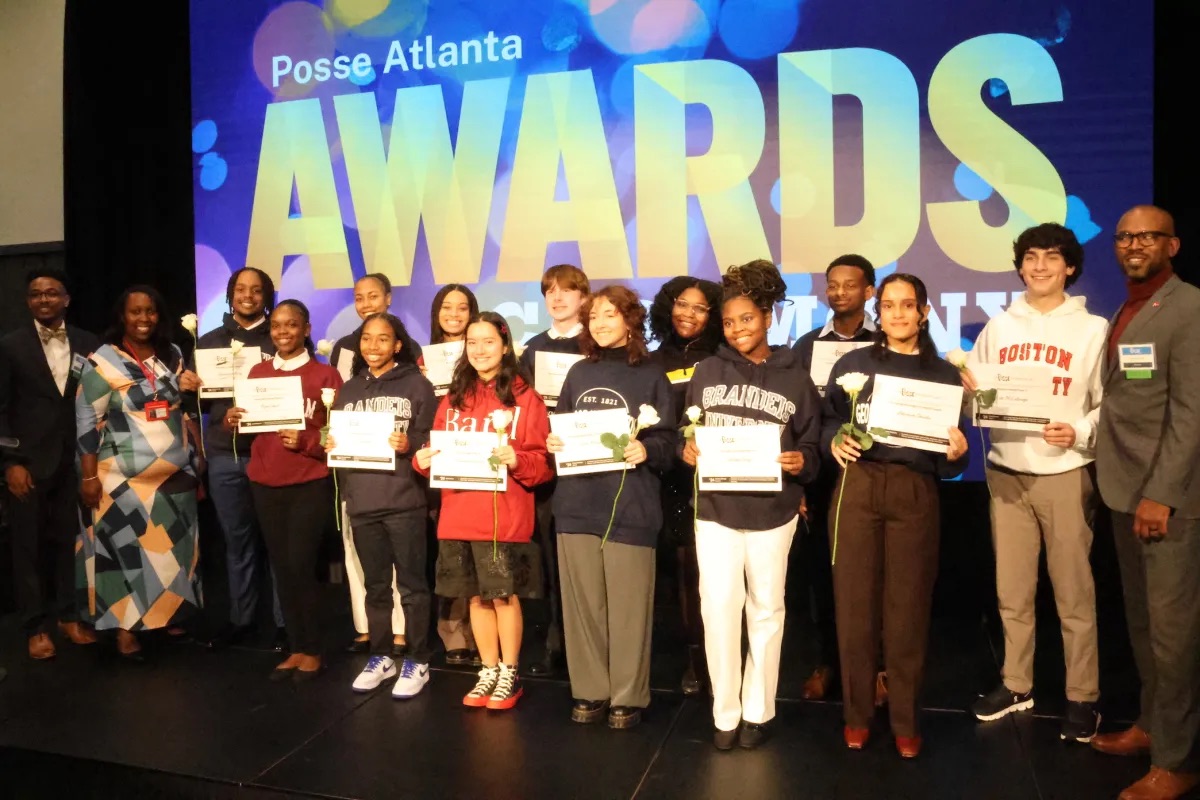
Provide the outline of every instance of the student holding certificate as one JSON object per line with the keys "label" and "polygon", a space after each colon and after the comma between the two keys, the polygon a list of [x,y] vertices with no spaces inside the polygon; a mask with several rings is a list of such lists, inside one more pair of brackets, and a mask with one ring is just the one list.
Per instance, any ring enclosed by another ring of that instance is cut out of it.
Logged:
{"label": "student holding certificate", "polygon": [[[322,401],[323,390],[334,391],[343,383],[335,368],[314,360],[308,308],[298,300],[283,300],[272,312],[269,325],[276,356],[251,368],[250,379],[300,377],[304,414],[304,428],[254,434],[248,473],[256,511],[276,579],[291,652],[271,673],[271,681],[316,679],[323,667],[316,567],[319,550],[333,504],[332,489],[320,429],[327,424],[326,406]],[[225,416],[226,427],[232,434],[247,409],[234,406]]]}
{"label": "student holding certificate", "polygon": [[[820,399],[814,386],[790,347],[771,347],[766,339],[776,304],[786,300],[786,286],[775,264],[760,259],[729,270],[723,278],[722,324],[726,342],[713,357],[698,363],[687,391],[686,404],[700,409],[699,425],[727,427],[733,439],[738,426],[774,425],[779,429],[779,467],[782,472],[782,488],[775,491],[699,491],[695,539],[699,571],[699,589],[709,671],[712,684],[715,746],[722,750],[758,747],[769,735],[768,723],[773,720],[785,613],[784,597],[788,555],[807,483],[816,476],[819,463]],[[693,468],[704,455],[693,438],[686,438],[682,459]],[[743,670],[742,619],[746,620],[749,651]]]}
{"label": "student holding certificate", "polygon": [[[633,290],[614,284],[589,297],[582,306],[588,324],[579,337],[585,360],[571,367],[560,394],[557,414],[575,414],[622,409],[631,420],[627,445],[623,448],[624,470],[559,476],[553,500],[563,592],[563,612],[568,665],[574,704],[570,719],[582,723],[596,722],[607,713],[608,726],[617,730],[636,726],[650,700],[649,672],[655,572],[655,544],[662,524],[659,474],[674,462],[675,436],[669,385],[662,371],[648,361],[644,335],[645,310]],[[546,446],[551,453],[563,450],[563,438],[550,433]],[[641,410],[648,407],[655,412],[646,419]]]}
{"label": "student holding certificate", "polygon": [[1095,489],[1091,465],[1102,392],[1102,358],[1108,327],[1105,318],[1087,313],[1085,298],[1065,293],[1083,272],[1084,251],[1072,231],[1056,223],[1046,223],[1022,231],[1014,244],[1014,265],[1027,290],[1003,313],[991,319],[980,334],[961,377],[969,392],[981,387],[985,368],[992,378],[1003,377],[1005,368],[1042,365],[1045,384],[1034,387],[1063,414],[1037,431],[991,428],[991,446],[986,463],[1000,615],[1005,633],[1005,653],[1001,684],[971,707],[978,720],[989,721],[1033,706],[1035,610],[1039,555],[1044,541],[1048,568],[1061,625],[1066,669],[1067,708],[1060,735],[1064,741],[1090,742],[1100,722],[1095,706],[1099,696],[1095,593],[1090,562]]}
{"label": "student holding certificate", "polygon": [[[723,338],[719,311],[723,293],[718,283],[689,276],[680,276],[668,280],[656,294],[649,312],[650,337],[659,341],[659,346],[648,359],[664,371],[670,385],[675,415],[679,426],[685,425],[685,396],[696,364],[713,355]],[[684,695],[695,696],[707,691],[709,682],[704,647],[704,632],[700,616],[699,577],[695,546],[695,530],[692,507],[694,470],[678,460],[662,475],[662,496],[664,545],[676,551],[676,580],[687,652],[687,666],[680,682]]]}
{"label": "student holding certificate", "polygon": [[[544,403],[520,375],[510,329],[504,318],[493,312],[483,312],[467,326],[465,358],[459,362],[448,394],[441,399],[431,430],[436,431],[495,434],[496,445],[487,464],[507,470],[502,490],[443,489],[438,524],[439,544],[435,592],[442,597],[468,600],[471,625],[483,664],[477,684],[463,699],[463,705],[496,710],[513,708],[523,691],[517,670],[523,627],[520,598],[541,596],[541,576],[537,547],[531,544],[534,526],[534,487],[550,479],[553,474],[545,448],[550,425]],[[429,476],[434,457],[440,452],[426,444],[413,457],[419,473]]]}
{"label": "student holding certificate", "polygon": [[[535,390],[539,387],[538,362],[544,359],[557,357],[560,363],[581,355],[578,337],[583,329],[580,319],[580,308],[590,293],[590,284],[586,275],[580,268],[569,264],[558,264],[547,269],[543,274],[541,287],[547,312],[551,320],[551,327],[528,340],[520,356],[521,367],[533,378]],[[541,658],[529,665],[530,675],[549,676],[556,671],[563,647],[555,529],[551,506],[555,485],[553,480],[537,487],[535,512],[537,521],[535,540],[541,550],[543,567],[547,584],[546,601],[549,618],[546,628],[545,643]],[[559,392],[556,388],[553,403],[543,394],[548,407],[553,408]]]}
{"label": "student holding certificate", "polygon": [[[339,471],[346,511],[353,528],[356,560],[361,564],[371,657],[353,685],[354,691],[367,692],[396,676],[392,697],[409,699],[419,693],[429,679],[430,652],[427,641],[430,616],[430,594],[426,577],[425,521],[427,513],[425,488],[415,475],[409,458],[398,458],[392,470],[348,469]],[[412,443],[427,440],[436,403],[431,384],[419,371],[412,352],[403,345],[409,338],[402,322],[388,313],[370,315],[364,323],[353,377],[338,391],[334,412],[384,412],[394,419],[386,437],[389,448],[399,456],[413,451]],[[399,669],[393,658],[394,586],[402,599],[403,630],[407,631],[407,651]],[[326,440],[326,452],[333,451],[337,445],[332,434]]]}
{"label": "student holding certificate", "polygon": [[[957,370],[939,357],[928,331],[928,295],[922,280],[897,272],[882,281],[877,292],[880,329],[873,346],[844,355],[834,367],[826,392],[827,409],[822,438],[842,470],[830,506],[834,588],[844,704],[844,739],[849,749],[862,749],[868,741],[874,710],[881,633],[888,684],[888,707],[897,750],[905,759],[917,756],[922,746],[917,715],[923,677],[933,588],[938,566],[939,522],[937,479],[959,476],[967,465],[967,441],[958,427],[947,427],[945,452],[877,443],[863,451],[851,436],[837,434],[847,421],[861,430],[867,429],[876,375],[960,387]],[[852,409],[850,396],[839,380],[863,382]],[[961,393],[952,403],[958,409]]]}

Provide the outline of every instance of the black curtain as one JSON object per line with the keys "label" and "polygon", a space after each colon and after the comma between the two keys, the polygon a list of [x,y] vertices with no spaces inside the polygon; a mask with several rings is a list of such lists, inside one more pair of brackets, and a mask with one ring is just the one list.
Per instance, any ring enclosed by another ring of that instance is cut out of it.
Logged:
{"label": "black curtain", "polygon": [[64,40],[64,203],[65,265],[73,284],[72,320],[98,333],[108,326],[113,301],[126,286],[147,282],[162,291],[174,322],[195,307],[189,45],[189,7],[187,1],[102,3],[86,0],[66,0]]}

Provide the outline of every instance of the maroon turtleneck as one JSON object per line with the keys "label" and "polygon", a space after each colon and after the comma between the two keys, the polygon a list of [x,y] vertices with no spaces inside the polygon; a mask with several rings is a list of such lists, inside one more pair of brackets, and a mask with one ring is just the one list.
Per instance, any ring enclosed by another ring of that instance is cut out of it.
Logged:
{"label": "maroon turtleneck", "polygon": [[1107,353],[1109,360],[1115,359],[1117,351],[1117,342],[1129,323],[1151,297],[1174,275],[1172,265],[1168,266],[1148,280],[1141,282],[1127,281],[1128,297],[1121,308],[1109,334]]}

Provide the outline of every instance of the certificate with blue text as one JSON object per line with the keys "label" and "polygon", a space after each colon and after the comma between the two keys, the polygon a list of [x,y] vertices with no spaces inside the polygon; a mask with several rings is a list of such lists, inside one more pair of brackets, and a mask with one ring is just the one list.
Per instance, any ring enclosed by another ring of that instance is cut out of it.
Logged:
{"label": "certificate with blue text", "polygon": [[699,426],[695,428],[695,441],[700,454],[697,463],[698,491],[715,491],[768,492],[782,490],[782,469],[778,461],[781,452],[780,439],[780,426],[775,424],[743,426]]}
{"label": "certificate with blue text", "polygon": [[436,431],[430,432],[430,448],[434,450],[430,467],[430,487],[474,491],[506,491],[507,481],[507,466],[500,464],[488,463],[494,449],[507,443],[507,437],[488,432]]}
{"label": "certificate with blue text", "polygon": [[903,446],[934,452],[945,452],[949,444],[949,428],[957,427],[962,409],[963,386],[908,379],[879,374],[875,376],[868,425],[878,444],[886,446]]}

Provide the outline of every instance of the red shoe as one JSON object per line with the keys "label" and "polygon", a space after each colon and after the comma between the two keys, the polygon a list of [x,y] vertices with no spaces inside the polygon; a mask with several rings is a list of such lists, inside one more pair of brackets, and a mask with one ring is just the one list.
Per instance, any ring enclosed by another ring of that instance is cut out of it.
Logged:
{"label": "red shoe", "polygon": [[500,672],[499,666],[488,667],[484,666],[479,672],[477,684],[463,699],[464,706],[481,708],[486,707],[496,687]]}
{"label": "red shoe", "polygon": [[495,687],[485,706],[490,710],[505,710],[513,708],[524,692],[518,675],[516,666],[511,666],[500,664],[499,673]]}
{"label": "red shoe", "polygon": [[920,736],[907,737],[901,736],[895,736],[895,742],[896,748],[900,756],[906,759],[911,759],[916,757],[920,754],[922,746],[922,740]]}
{"label": "red shoe", "polygon": [[856,750],[862,750],[869,740],[870,732],[868,728],[856,728],[848,725],[844,727],[843,735],[846,745],[849,749]]}

